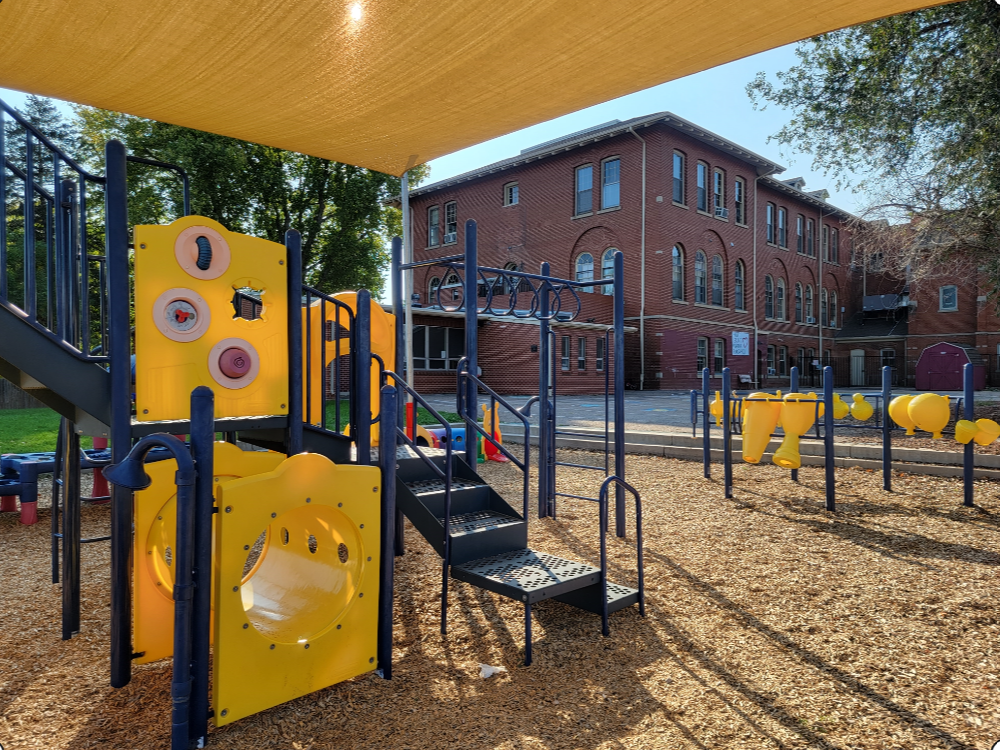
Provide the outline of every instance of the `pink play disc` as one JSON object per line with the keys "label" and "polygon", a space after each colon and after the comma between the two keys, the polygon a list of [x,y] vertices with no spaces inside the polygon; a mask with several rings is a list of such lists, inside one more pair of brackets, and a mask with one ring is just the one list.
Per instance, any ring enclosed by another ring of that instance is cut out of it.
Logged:
{"label": "pink play disc", "polygon": [[233,379],[237,379],[245,375],[250,371],[252,362],[249,353],[241,347],[231,347],[223,351],[219,359],[219,367],[222,373],[227,377]]}

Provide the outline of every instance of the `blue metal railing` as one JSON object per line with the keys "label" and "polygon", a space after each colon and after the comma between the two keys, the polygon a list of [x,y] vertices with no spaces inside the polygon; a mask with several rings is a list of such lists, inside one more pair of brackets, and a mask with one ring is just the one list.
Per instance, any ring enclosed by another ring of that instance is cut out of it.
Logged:
{"label": "blue metal railing", "polygon": [[609,506],[608,495],[610,486],[614,484],[630,493],[635,501],[638,590],[638,601],[641,616],[645,616],[644,575],[641,497],[634,487],[616,475],[610,475],[602,484],[599,495],[601,576],[602,592],[602,634],[609,636],[607,581],[607,544],[606,540],[609,520]]}
{"label": "blue metal railing", "polygon": [[[354,403],[355,399],[343,397],[342,386],[345,366],[348,380],[348,393],[355,394],[357,382],[356,368],[352,365],[356,350],[357,336],[354,311],[346,303],[307,285],[302,285],[303,303],[306,311],[304,327],[305,393],[305,422],[313,424],[314,389],[313,378],[313,360],[314,356],[312,310],[317,307],[320,311],[319,324],[324,327],[320,335],[319,357],[322,382],[319,389],[320,399],[319,407],[320,415],[318,426],[330,430],[327,406],[331,393],[334,406],[333,432],[343,434],[349,431],[352,435],[356,434],[357,420],[357,410]],[[348,406],[348,418],[344,424],[340,408],[345,401]],[[333,345],[333,357],[329,370],[327,364],[328,344]],[[332,319],[327,318],[332,311]]]}

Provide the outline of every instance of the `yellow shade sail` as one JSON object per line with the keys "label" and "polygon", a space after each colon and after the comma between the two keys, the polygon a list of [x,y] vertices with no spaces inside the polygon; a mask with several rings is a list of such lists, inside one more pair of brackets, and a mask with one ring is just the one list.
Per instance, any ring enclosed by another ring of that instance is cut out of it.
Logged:
{"label": "yellow shade sail", "polygon": [[10,0],[0,3],[0,85],[217,133],[392,173],[473,144],[601,102],[823,32],[922,7],[927,0],[807,0],[790,6],[786,0],[692,2],[685,0],[417,0],[75,0]]}

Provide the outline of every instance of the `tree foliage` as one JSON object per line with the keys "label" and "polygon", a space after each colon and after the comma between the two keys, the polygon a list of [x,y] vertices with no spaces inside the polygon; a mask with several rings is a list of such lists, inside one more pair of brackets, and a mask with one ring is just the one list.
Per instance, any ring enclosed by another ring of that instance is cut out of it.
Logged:
{"label": "tree foliage", "polygon": [[[193,213],[214,218],[229,229],[282,242],[287,229],[297,229],[302,235],[304,266],[308,282],[326,292],[365,287],[378,294],[384,285],[382,272],[388,261],[387,241],[400,227],[399,211],[384,202],[400,190],[399,178],[362,168],[173,125],[82,106],[74,108],[84,156],[97,169],[106,141],[119,138],[133,155],[179,165],[189,174]],[[129,223],[163,223],[183,213],[181,181],[173,173],[132,163],[129,167]],[[425,167],[415,170],[417,180],[428,173]]]}
{"label": "tree foliage", "polygon": [[802,41],[796,50],[800,63],[778,75],[776,84],[761,73],[746,87],[756,107],[772,104],[791,110],[792,120],[773,137],[781,143],[812,153],[815,165],[849,185],[851,172],[865,174],[865,179],[854,187],[868,195],[863,217],[888,220],[858,225],[857,249],[869,255],[879,253],[889,270],[928,274],[950,267],[957,257],[990,267],[994,285],[1000,288],[1000,272],[995,259],[1000,233],[1000,8],[995,0],[966,0],[962,2],[898,15]]}

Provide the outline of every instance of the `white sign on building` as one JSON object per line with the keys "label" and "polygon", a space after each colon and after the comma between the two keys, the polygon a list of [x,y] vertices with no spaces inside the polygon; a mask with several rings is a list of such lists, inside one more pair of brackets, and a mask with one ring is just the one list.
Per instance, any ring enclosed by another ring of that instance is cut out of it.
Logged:
{"label": "white sign on building", "polygon": [[731,348],[732,356],[749,356],[750,352],[749,339],[749,332],[732,332],[732,344]]}

